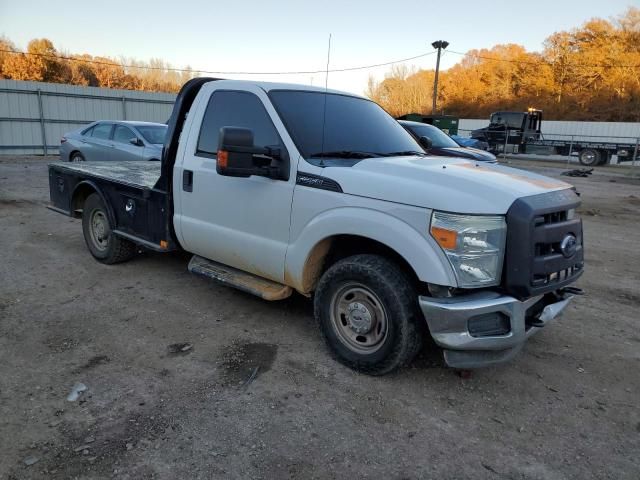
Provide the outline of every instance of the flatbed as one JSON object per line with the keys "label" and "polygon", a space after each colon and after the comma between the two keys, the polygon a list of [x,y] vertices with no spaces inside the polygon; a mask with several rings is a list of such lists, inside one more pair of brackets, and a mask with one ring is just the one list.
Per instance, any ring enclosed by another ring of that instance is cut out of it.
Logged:
{"label": "flatbed", "polygon": [[542,139],[536,140],[529,140],[521,145],[520,153],[554,155],[559,155],[568,156],[572,154],[578,155],[580,162],[586,165],[591,165],[595,162],[601,164],[605,164],[610,162],[613,155],[617,156],[619,162],[633,159],[635,149],[635,145],[630,142],[601,142],[581,140],[563,139]]}
{"label": "flatbed", "polygon": [[504,153],[519,153],[543,155],[560,155],[564,156],[577,155],[581,164],[588,166],[610,163],[613,156],[617,157],[618,162],[633,160],[638,154],[638,142],[622,142],[618,141],[608,142],[569,138],[545,139],[541,131],[542,117],[542,110],[530,109],[526,112],[496,112],[491,115],[488,127],[475,130],[470,134],[472,138],[484,141],[489,144],[489,150],[495,154]]}
{"label": "flatbed", "polygon": [[98,179],[102,179],[137,188],[143,188],[150,189],[154,187],[160,178],[161,170],[161,166],[159,162],[141,162],[121,161],[119,162],[54,162],[48,165],[53,168],[71,173],[75,172]]}
{"label": "flatbed", "polygon": [[167,191],[157,187],[161,176],[161,162],[145,162],[117,161],[115,162],[54,162],[49,164],[50,190],[53,205],[51,209],[76,218],[82,218],[82,206],[88,195],[98,191],[110,211],[110,215],[116,227],[113,231],[116,235],[156,251],[170,251],[178,248],[170,225],[167,207],[168,197]]}

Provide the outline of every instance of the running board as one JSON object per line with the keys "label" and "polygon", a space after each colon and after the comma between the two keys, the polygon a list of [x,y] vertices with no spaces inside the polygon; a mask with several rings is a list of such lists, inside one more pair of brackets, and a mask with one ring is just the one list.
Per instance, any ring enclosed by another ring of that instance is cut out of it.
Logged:
{"label": "running board", "polygon": [[201,275],[227,285],[257,296],[269,301],[281,300],[289,297],[292,293],[292,288],[288,286],[254,275],[226,265],[208,260],[195,254],[189,263],[188,270],[192,273]]}

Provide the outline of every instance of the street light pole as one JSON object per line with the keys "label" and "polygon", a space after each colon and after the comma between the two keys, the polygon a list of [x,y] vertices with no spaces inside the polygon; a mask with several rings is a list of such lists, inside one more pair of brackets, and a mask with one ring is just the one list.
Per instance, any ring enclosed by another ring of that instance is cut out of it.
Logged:
{"label": "street light pole", "polygon": [[432,115],[435,115],[436,111],[437,101],[437,93],[439,70],[440,60],[441,54],[441,50],[447,48],[449,44],[447,41],[439,40],[432,43],[432,47],[437,50],[437,58],[435,74],[434,85],[433,97],[432,108]]}

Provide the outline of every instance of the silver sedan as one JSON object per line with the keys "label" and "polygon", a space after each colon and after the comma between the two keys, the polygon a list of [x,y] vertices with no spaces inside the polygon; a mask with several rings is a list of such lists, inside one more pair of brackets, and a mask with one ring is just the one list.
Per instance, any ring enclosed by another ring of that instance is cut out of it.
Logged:
{"label": "silver sedan", "polygon": [[146,122],[122,121],[97,121],[81,129],[67,133],[61,138],[60,153],[61,160],[74,162],[85,161],[157,161],[161,159],[161,153],[167,128],[165,124]]}

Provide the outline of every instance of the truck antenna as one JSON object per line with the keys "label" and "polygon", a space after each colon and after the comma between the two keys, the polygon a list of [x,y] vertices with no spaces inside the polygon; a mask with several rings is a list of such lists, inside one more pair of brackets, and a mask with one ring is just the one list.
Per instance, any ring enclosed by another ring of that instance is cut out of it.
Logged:
{"label": "truck antenna", "polygon": [[[325,131],[326,115],[327,100],[328,84],[329,66],[330,62],[331,38],[331,32],[328,39],[328,44],[327,59],[325,77],[325,90],[323,112],[322,135],[321,153],[324,154]],[[324,168],[323,155],[320,158],[320,166]]]}

